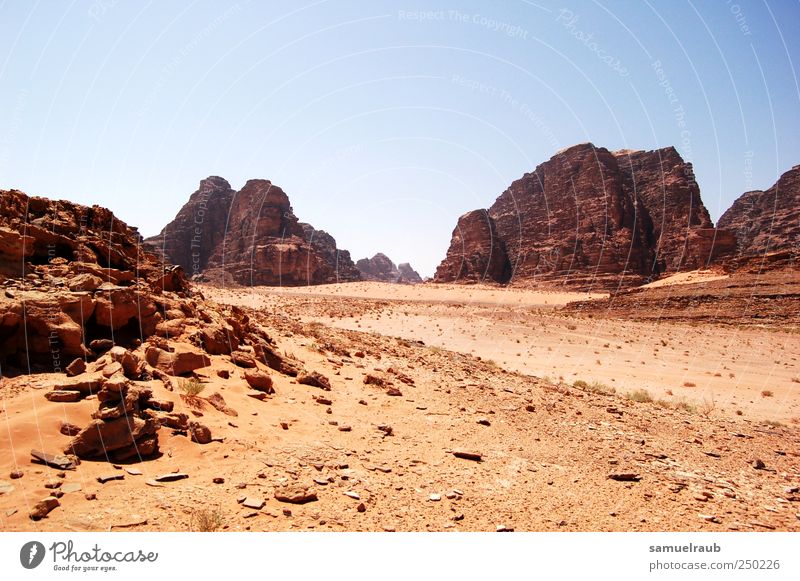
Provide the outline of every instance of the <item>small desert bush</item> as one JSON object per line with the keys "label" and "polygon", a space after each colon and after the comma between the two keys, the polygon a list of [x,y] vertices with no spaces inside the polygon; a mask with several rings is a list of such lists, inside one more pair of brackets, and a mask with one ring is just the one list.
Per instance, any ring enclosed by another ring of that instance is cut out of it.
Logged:
{"label": "small desert bush", "polygon": [[677,410],[684,411],[691,413],[697,413],[697,409],[696,406],[684,400],[675,403],[673,407]]}
{"label": "small desert bush", "polygon": [[773,395],[773,392],[770,390],[765,390],[761,391],[761,396],[765,398],[774,396]]}
{"label": "small desert bush", "polygon": [[643,389],[639,389],[627,394],[628,399],[635,402],[644,403],[650,403],[654,401],[652,396],[647,390]]}
{"label": "small desert bush", "polygon": [[598,381],[593,381],[586,389],[588,392],[597,394],[606,395],[611,395],[616,393],[616,389],[602,382]]}
{"label": "small desert bush", "polygon": [[706,399],[704,398],[698,409],[701,415],[705,417],[709,417],[716,407],[715,401],[714,401],[713,397],[710,399]]}
{"label": "small desert bush", "polygon": [[782,427],[786,427],[786,425],[779,421],[773,420],[767,420],[763,422],[765,423],[764,424],[771,427],[778,427],[778,428]]}
{"label": "small desert bush", "polygon": [[197,397],[206,387],[198,378],[189,378],[187,379],[180,379],[178,386],[181,392],[188,397]]}
{"label": "small desert bush", "polygon": [[573,387],[580,389],[585,390],[589,388],[589,384],[585,381],[583,380],[577,380],[573,382]]}
{"label": "small desert bush", "polygon": [[223,523],[222,514],[218,508],[208,509],[198,509],[192,512],[190,520],[190,529],[194,532],[214,532],[220,529]]}

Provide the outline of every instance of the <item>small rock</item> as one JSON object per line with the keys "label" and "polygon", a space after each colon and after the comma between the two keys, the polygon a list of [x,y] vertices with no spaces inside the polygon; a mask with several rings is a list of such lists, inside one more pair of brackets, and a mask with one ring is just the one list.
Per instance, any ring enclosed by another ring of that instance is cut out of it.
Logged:
{"label": "small rock", "polygon": [[441,501],[441,495],[437,493],[433,493],[429,495],[429,500],[433,502],[437,502]]}
{"label": "small rock", "polygon": [[247,496],[245,495],[239,495],[237,498],[237,503],[240,504],[244,503],[244,502],[247,498]]}
{"label": "small rock", "polygon": [[297,382],[300,384],[307,385],[320,388],[327,391],[331,390],[330,382],[327,377],[317,372],[311,372],[309,373],[297,375]]}
{"label": "small rock", "polygon": [[346,491],[342,494],[356,500],[360,500],[360,496],[357,492],[353,491]]}
{"label": "small rock", "polygon": [[110,474],[102,475],[97,477],[97,481],[102,484],[112,481],[119,480],[124,480],[124,474],[120,473]]}
{"label": "small rock", "polygon": [[44,488],[49,489],[56,489],[61,487],[62,483],[63,482],[55,480],[53,481],[49,481],[44,484]]}
{"label": "small rock", "polygon": [[253,390],[264,392],[266,394],[274,394],[273,381],[270,375],[265,372],[255,369],[245,371],[245,379]]}
{"label": "small rock", "polygon": [[259,510],[265,506],[266,502],[262,497],[247,497],[242,503],[243,507]]}
{"label": "small rock", "polygon": [[289,426],[288,422],[282,421],[281,420],[280,425],[283,430],[288,430],[289,428]]}
{"label": "small rock", "polygon": [[357,507],[357,511],[360,513],[362,513],[366,511],[366,507],[364,503],[360,503]]}
{"label": "small rock", "polygon": [[224,484],[225,480],[224,478],[220,477],[214,477],[211,481],[215,484]]}
{"label": "small rock", "polygon": [[292,516],[292,512],[290,509],[286,508],[285,507],[282,511],[282,514],[287,517],[291,517]]}
{"label": "small rock", "polygon": [[29,517],[33,520],[39,520],[45,517],[53,510],[60,505],[59,499],[50,496],[43,499],[36,504],[29,513]]}
{"label": "small rock", "polygon": [[315,397],[314,400],[317,403],[323,405],[332,405],[332,400],[329,399],[324,397]]}
{"label": "small rock", "polygon": [[67,494],[76,492],[81,491],[82,487],[80,483],[69,483],[61,486],[61,491]]}
{"label": "small rock", "polygon": [[260,391],[250,390],[245,394],[249,397],[259,400],[263,401],[267,398],[267,394],[264,392]]}
{"label": "small rock", "polygon": [[130,475],[134,476],[138,476],[143,474],[142,471],[136,468],[132,468],[128,467],[130,468],[125,468],[125,471]]}
{"label": "small rock", "polygon": [[342,426],[338,426],[338,431],[344,432],[348,432],[352,431],[352,427],[348,425],[340,425]]}
{"label": "small rock", "polygon": [[612,473],[608,475],[609,479],[617,481],[628,482],[638,482],[641,480],[641,476],[635,473]]}
{"label": "small rock", "polygon": [[476,423],[480,425],[489,426],[491,425],[490,421],[486,418],[482,417],[477,419]]}
{"label": "small rock", "polygon": [[209,444],[212,440],[211,430],[206,426],[197,422],[190,422],[189,425],[188,430],[191,440],[199,444]]}
{"label": "small rock", "polygon": [[17,513],[19,511],[15,508],[12,508],[5,511],[5,513],[6,517],[10,517]]}
{"label": "small rock", "polygon": [[501,524],[496,527],[496,532],[514,532],[514,528],[506,526]]}
{"label": "small rock", "polygon": [[16,471],[12,471],[9,475],[11,479],[19,479],[23,477],[24,473],[20,470],[14,470]]}
{"label": "small rock", "polygon": [[718,523],[717,524],[721,522],[720,520],[716,515],[698,514],[698,517],[705,521],[714,523]]}
{"label": "small rock", "polygon": [[87,501],[93,501],[97,499],[97,497],[96,493],[86,493],[84,496]]}
{"label": "small rock", "polygon": [[295,504],[303,504],[318,500],[317,494],[313,489],[299,484],[289,484],[275,489],[274,496],[277,501]]}
{"label": "small rock", "polygon": [[535,406],[530,404],[529,404],[525,406],[525,410],[528,412],[535,412],[536,410]]}
{"label": "small rock", "polygon": [[234,417],[238,417],[238,412],[230,407],[225,401],[222,395],[218,392],[215,392],[209,396],[205,399],[216,409],[226,415]]}
{"label": "small rock", "polygon": [[147,479],[146,481],[145,479],[145,484],[152,487],[164,487],[164,485],[152,479]]}
{"label": "small rock", "polygon": [[754,459],[752,463],[752,467],[757,470],[761,470],[765,468],[766,466],[764,462],[761,459],[758,458]]}
{"label": "small rock", "polygon": [[82,399],[82,393],[78,391],[60,390],[55,390],[45,394],[45,398],[49,401],[56,403],[68,403],[77,402]]}
{"label": "small rock", "polygon": [[77,358],[68,365],[65,370],[68,377],[73,377],[81,374],[86,371],[86,365],[85,361],[81,358]]}
{"label": "small rock", "polygon": [[480,452],[458,449],[451,452],[457,458],[465,459],[480,462],[482,459],[482,455]]}
{"label": "small rock", "polygon": [[223,369],[221,369],[217,371],[217,376],[223,379],[229,379],[230,375],[230,371]]}
{"label": "small rock", "polygon": [[390,387],[386,390],[386,394],[390,396],[394,396],[398,397],[403,395],[400,389],[399,389],[395,387]]}
{"label": "small rock", "polygon": [[188,478],[190,476],[185,473],[176,472],[178,473],[172,473],[160,475],[155,477],[154,480],[157,482],[171,482]]}

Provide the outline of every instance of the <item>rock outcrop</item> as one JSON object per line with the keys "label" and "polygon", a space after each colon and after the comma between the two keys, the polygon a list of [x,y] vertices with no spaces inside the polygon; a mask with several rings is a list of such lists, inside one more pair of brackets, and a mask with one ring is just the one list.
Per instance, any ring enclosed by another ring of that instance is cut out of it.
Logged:
{"label": "rock outcrop", "polygon": [[765,191],[757,190],[743,193],[720,218],[718,226],[735,232],[738,243],[736,255],[741,260],[756,260],[760,266],[766,267],[775,262],[787,262],[795,264],[800,253],[800,164],[783,174],[773,186]]}
{"label": "rock outcrop", "polygon": [[559,282],[582,288],[609,289],[640,284],[666,273],[699,268],[734,251],[733,234],[714,229],[700,196],[691,166],[671,147],[654,151],[611,151],[586,143],[565,149],[512,184],[488,210],[471,212],[460,217],[446,257],[437,270],[435,280],[439,282]]}
{"label": "rock outcrop", "polygon": [[300,222],[294,214],[287,195],[282,189],[267,180],[250,180],[236,193],[223,178],[211,177],[203,181],[172,222],[165,227],[160,234],[144,241],[152,250],[162,255],[165,261],[180,265],[193,276],[200,275],[212,280],[249,286],[256,285],[293,286],[353,281],[359,279],[359,274],[347,251],[337,249],[335,240],[327,233]]}
{"label": "rock outcrop", "polygon": [[388,256],[382,253],[378,253],[371,258],[364,258],[357,261],[356,266],[363,280],[384,282],[406,284],[413,284],[422,282],[420,275],[413,269],[409,263],[403,263],[399,265],[395,265]]}

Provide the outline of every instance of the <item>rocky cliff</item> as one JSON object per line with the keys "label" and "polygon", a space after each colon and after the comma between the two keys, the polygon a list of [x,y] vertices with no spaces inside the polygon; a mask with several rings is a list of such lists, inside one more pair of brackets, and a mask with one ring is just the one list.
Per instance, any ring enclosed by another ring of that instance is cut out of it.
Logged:
{"label": "rocky cliff", "polygon": [[783,174],[773,186],[765,191],[758,190],[747,192],[738,198],[719,220],[719,227],[728,229],[735,232],[738,242],[737,257],[744,260],[755,259],[767,265],[783,254],[792,263],[796,263],[800,247],[800,166],[796,166]]}
{"label": "rocky cliff", "polygon": [[560,282],[584,288],[612,288],[636,285],[666,273],[698,268],[733,251],[734,239],[731,233],[715,230],[702,203],[691,165],[684,162],[673,147],[652,151],[609,151],[586,142],[566,149],[510,185],[488,210],[467,213],[459,219],[447,256],[437,270],[435,281]]}
{"label": "rocky cliff", "polygon": [[359,274],[347,251],[337,249],[335,240],[327,233],[300,222],[294,214],[288,197],[282,189],[267,180],[250,180],[236,193],[223,178],[211,177],[203,181],[172,222],[165,227],[160,234],[145,241],[148,246],[163,256],[166,261],[181,265],[191,275],[202,275],[210,279],[245,285],[279,285],[293,286],[359,280]]}
{"label": "rocky cliff", "polygon": [[371,258],[364,258],[357,261],[356,266],[360,273],[363,280],[407,284],[421,283],[422,279],[418,273],[413,269],[409,263],[403,263],[399,265],[395,265],[388,256],[382,253],[378,253]]}

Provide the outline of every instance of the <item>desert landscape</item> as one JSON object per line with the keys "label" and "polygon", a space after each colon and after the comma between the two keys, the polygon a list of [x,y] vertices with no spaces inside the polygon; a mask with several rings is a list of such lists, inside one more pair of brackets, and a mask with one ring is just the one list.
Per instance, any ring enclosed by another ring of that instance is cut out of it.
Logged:
{"label": "desert landscape", "polygon": [[[716,227],[711,223],[688,164],[671,148],[655,152],[615,152],[583,143],[558,153],[503,193],[491,208],[462,215],[435,278],[422,283],[410,264],[396,265],[383,253],[354,262],[332,236],[297,220],[285,192],[267,180],[250,180],[239,192],[215,175],[202,181],[173,222],[149,240],[105,209],[29,196],[17,190],[0,191],[0,330],[2,366],[0,381],[0,528],[14,531],[800,531],[800,296],[796,252],[800,165],[789,170],[771,190],[746,193],[745,211],[735,204]],[[569,183],[585,200],[563,194]],[[759,223],[758,207],[773,207]]]}

